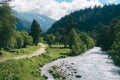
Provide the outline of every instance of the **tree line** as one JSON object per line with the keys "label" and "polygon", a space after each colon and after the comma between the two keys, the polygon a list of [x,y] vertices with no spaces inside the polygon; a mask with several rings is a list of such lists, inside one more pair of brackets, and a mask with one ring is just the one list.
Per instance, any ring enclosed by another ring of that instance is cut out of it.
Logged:
{"label": "tree line", "polygon": [[112,23],[108,25],[100,24],[100,33],[98,35],[97,41],[97,45],[102,47],[103,49],[104,50],[108,52],[108,54],[113,60],[115,64],[120,66],[120,18],[118,17],[119,18],[114,18],[112,22],[110,22]]}
{"label": "tree line", "polygon": [[54,33],[53,34],[48,31],[47,35],[44,37],[44,40],[49,44],[50,48],[52,44],[64,44],[65,49],[66,48],[70,48],[71,50],[71,54],[69,55],[78,55],[95,46],[95,43],[93,39],[89,36],[88,35],[87,33],[79,31],[76,27],[76,24],[72,16],[69,16],[66,20],[66,24],[64,26],[66,27],[63,29],[61,29],[61,33],[58,32]]}
{"label": "tree line", "polygon": [[39,42],[40,36],[42,31],[39,24],[38,24],[36,20],[33,20],[31,27],[31,31],[30,34],[27,32],[23,30],[19,31],[16,29],[16,22],[17,24],[15,16],[11,13],[11,9],[9,5],[6,5],[6,3],[0,6],[0,48],[7,49],[5,50],[12,49],[26,47],[27,45],[31,45],[33,44],[37,45]]}
{"label": "tree line", "polygon": [[120,4],[116,5],[112,4],[114,5],[105,5],[102,7],[96,7],[96,6],[93,8],[88,8],[81,10],[76,11],[68,15],[67,15],[54,23],[50,29],[49,28],[48,32],[53,33],[58,33],[56,32],[62,33],[64,32],[64,28],[65,28],[66,21],[70,15],[72,16],[76,24],[77,29],[78,29],[83,32],[88,32],[86,33],[90,34],[90,36],[94,37],[97,35],[94,33],[98,32],[99,28],[98,25],[99,27],[99,23],[102,23],[106,25],[109,25],[113,18],[120,16]]}
{"label": "tree line", "polygon": [[[119,19],[120,13],[120,4],[114,5],[115,4],[111,5],[105,5],[102,7],[94,7],[93,9],[89,8],[87,8],[83,10],[79,10],[72,13],[62,18],[58,21],[56,21],[48,31],[48,33],[52,33],[56,35],[59,41],[61,42],[61,38],[63,42],[61,43],[68,44],[68,40],[69,40],[67,36],[65,35],[68,34],[70,32],[70,28],[74,26],[74,27],[77,33],[78,32],[80,31],[86,33],[90,36],[95,40],[97,46],[100,46],[103,50],[108,52],[109,55],[113,60],[115,64],[120,65],[120,17]],[[81,40],[83,41],[87,40],[86,39],[82,37]],[[73,22],[74,20],[74,24],[72,24]],[[80,41],[80,40],[76,38],[76,39]],[[73,36],[74,35],[70,36],[73,37]],[[72,40],[71,38],[70,42]],[[73,32],[75,32],[74,30]],[[90,42],[92,42],[91,40]],[[68,26],[70,27],[67,27]]]}

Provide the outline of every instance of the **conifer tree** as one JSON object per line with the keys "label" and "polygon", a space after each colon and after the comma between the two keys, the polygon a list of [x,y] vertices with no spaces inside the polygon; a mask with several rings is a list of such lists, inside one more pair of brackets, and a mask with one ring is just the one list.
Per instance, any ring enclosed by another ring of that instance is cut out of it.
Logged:
{"label": "conifer tree", "polygon": [[52,34],[47,34],[44,39],[50,47],[51,47],[51,46],[55,41],[55,36]]}
{"label": "conifer tree", "polygon": [[31,33],[30,34],[33,38],[33,42],[36,46],[39,42],[39,39],[40,35],[42,32],[42,30],[40,26],[36,20],[33,20],[31,27]]}
{"label": "conifer tree", "polygon": [[12,37],[14,33],[14,30],[16,30],[16,20],[12,13],[11,14],[11,10],[9,6],[10,5],[1,5],[0,8],[0,47],[4,48],[8,48],[13,47],[12,41],[13,42],[15,42],[13,38]]}
{"label": "conifer tree", "polygon": [[68,16],[67,17],[65,24],[66,34],[68,35],[73,28],[76,28],[76,24],[72,16],[70,15]]}
{"label": "conifer tree", "polygon": [[86,46],[80,38],[78,34],[75,30],[76,29],[72,29],[69,36],[70,36],[69,39],[69,46],[72,52],[72,55],[76,55],[80,54],[86,50]]}
{"label": "conifer tree", "polygon": [[81,32],[80,35],[81,40],[83,41],[87,48],[88,49],[93,48],[95,46],[95,42],[94,41],[91,37],[86,34],[88,33]]}

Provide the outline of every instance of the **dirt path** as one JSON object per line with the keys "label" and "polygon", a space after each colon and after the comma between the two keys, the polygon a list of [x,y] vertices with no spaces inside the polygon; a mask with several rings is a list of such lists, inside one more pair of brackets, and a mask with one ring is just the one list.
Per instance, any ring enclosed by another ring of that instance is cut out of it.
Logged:
{"label": "dirt path", "polygon": [[28,54],[20,56],[13,57],[7,58],[0,58],[0,62],[4,62],[8,60],[14,59],[17,60],[27,58],[31,58],[31,57],[40,55],[45,52],[46,46],[44,44],[40,43],[39,43],[41,46],[41,48],[32,54]]}

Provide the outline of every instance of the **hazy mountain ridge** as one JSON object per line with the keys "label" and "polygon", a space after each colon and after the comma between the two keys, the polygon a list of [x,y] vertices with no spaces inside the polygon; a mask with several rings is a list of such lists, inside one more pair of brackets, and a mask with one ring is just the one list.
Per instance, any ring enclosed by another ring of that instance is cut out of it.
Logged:
{"label": "hazy mountain ridge", "polygon": [[15,16],[16,16],[18,24],[17,22],[17,29],[20,30],[25,30],[29,32],[30,32],[30,27],[32,23],[33,19],[37,20],[41,27],[44,32],[48,30],[52,25],[52,24],[56,21],[46,16],[34,13],[24,12],[18,12],[14,10],[12,11]]}

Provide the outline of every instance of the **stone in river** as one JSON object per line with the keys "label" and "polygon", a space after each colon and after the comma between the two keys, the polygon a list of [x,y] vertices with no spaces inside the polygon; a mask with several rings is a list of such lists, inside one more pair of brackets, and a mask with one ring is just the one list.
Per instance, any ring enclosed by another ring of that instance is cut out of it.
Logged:
{"label": "stone in river", "polygon": [[79,75],[74,76],[77,78],[81,78],[83,76]]}

